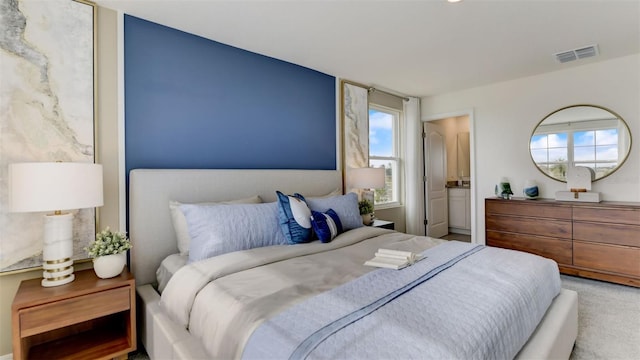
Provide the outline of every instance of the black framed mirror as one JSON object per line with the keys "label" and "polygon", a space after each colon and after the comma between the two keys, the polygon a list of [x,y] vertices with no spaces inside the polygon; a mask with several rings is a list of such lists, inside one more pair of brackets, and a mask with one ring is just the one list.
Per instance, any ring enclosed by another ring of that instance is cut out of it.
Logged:
{"label": "black framed mirror", "polygon": [[611,110],[600,106],[583,104],[564,107],[551,113],[541,120],[533,131],[530,140],[529,147],[531,158],[539,170],[548,177],[565,183],[568,166],[582,166],[592,168],[595,174],[594,181],[604,178],[617,170],[626,160],[630,152],[632,140],[629,128],[625,121],[617,114]]}

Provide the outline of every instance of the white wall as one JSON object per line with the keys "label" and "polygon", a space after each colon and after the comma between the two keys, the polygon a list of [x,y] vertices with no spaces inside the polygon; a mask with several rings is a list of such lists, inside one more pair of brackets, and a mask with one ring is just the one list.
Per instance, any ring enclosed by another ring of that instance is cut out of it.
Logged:
{"label": "white wall", "polygon": [[599,191],[604,201],[640,201],[640,54],[604,61],[544,74],[441,95],[421,98],[421,114],[422,118],[468,109],[474,109],[473,129],[476,176],[474,180],[477,207],[475,223],[478,243],[484,243],[485,236],[484,217],[484,198],[494,196],[494,186],[502,176],[508,177],[515,195],[521,196],[524,183],[527,179],[537,180],[543,198],[554,198],[556,190],[565,190],[566,184],[550,179],[538,171],[530,158],[528,146],[532,131],[539,121],[553,111],[565,106],[577,104],[593,104],[608,108],[619,114],[629,125],[632,135],[631,153],[623,166],[613,174],[593,184],[592,191]]}

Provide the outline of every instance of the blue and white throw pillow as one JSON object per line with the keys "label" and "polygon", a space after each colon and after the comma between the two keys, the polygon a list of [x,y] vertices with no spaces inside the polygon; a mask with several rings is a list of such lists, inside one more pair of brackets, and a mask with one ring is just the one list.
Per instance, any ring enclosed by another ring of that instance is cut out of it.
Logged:
{"label": "blue and white throw pillow", "polygon": [[305,200],[312,211],[325,212],[329,209],[333,209],[338,215],[342,223],[344,231],[364,226],[359,211],[357,194],[352,192],[344,195],[333,196],[324,198],[309,198]]}
{"label": "blue and white throw pillow", "polygon": [[303,196],[298,193],[292,196],[286,195],[277,190],[278,202],[278,217],[281,229],[290,244],[297,244],[311,241],[312,230],[311,221],[311,212]]}
{"label": "blue and white throw pillow", "polygon": [[316,235],[321,242],[326,243],[330,242],[338,235],[343,232],[342,225],[339,217],[333,209],[328,209],[325,213],[313,211],[311,213],[311,221],[313,229]]}

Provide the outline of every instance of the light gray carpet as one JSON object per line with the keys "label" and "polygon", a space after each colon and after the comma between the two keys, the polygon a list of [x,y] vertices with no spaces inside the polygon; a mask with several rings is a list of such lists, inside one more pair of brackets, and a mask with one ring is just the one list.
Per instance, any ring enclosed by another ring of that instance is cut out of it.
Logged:
{"label": "light gray carpet", "polygon": [[[640,360],[640,289],[626,286],[569,276],[561,275],[563,288],[570,289],[578,292],[579,302],[578,306],[579,324],[578,336],[570,360],[593,360],[597,359],[616,360]],[[140,350],[130,354],[129,359],[134,360],[147,360],[148,356],[140,346]]]}
{"label": "light gray carpet", "polygon": [[569,276],[561,275],[563,288],[570,289],[578,292],[578,303],[579,325],[577,340],[570,359],[575,360],[606,359],[615,360],[640,360],[640,289],[598,281]]}

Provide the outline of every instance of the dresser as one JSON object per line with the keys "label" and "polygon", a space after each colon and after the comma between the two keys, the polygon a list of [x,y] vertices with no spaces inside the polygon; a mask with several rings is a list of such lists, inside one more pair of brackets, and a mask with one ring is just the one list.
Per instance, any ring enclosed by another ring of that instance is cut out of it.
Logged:
{"label": "dresser", "polygon": [[498,198],[486,198],[485,203],[486,245],[524,251],[553,259],[558,263],[561,273],[640,287],[640,202],[612,202],[588,203],[566,202],[547,199],[528,200],[521,198],[506,200]]}

